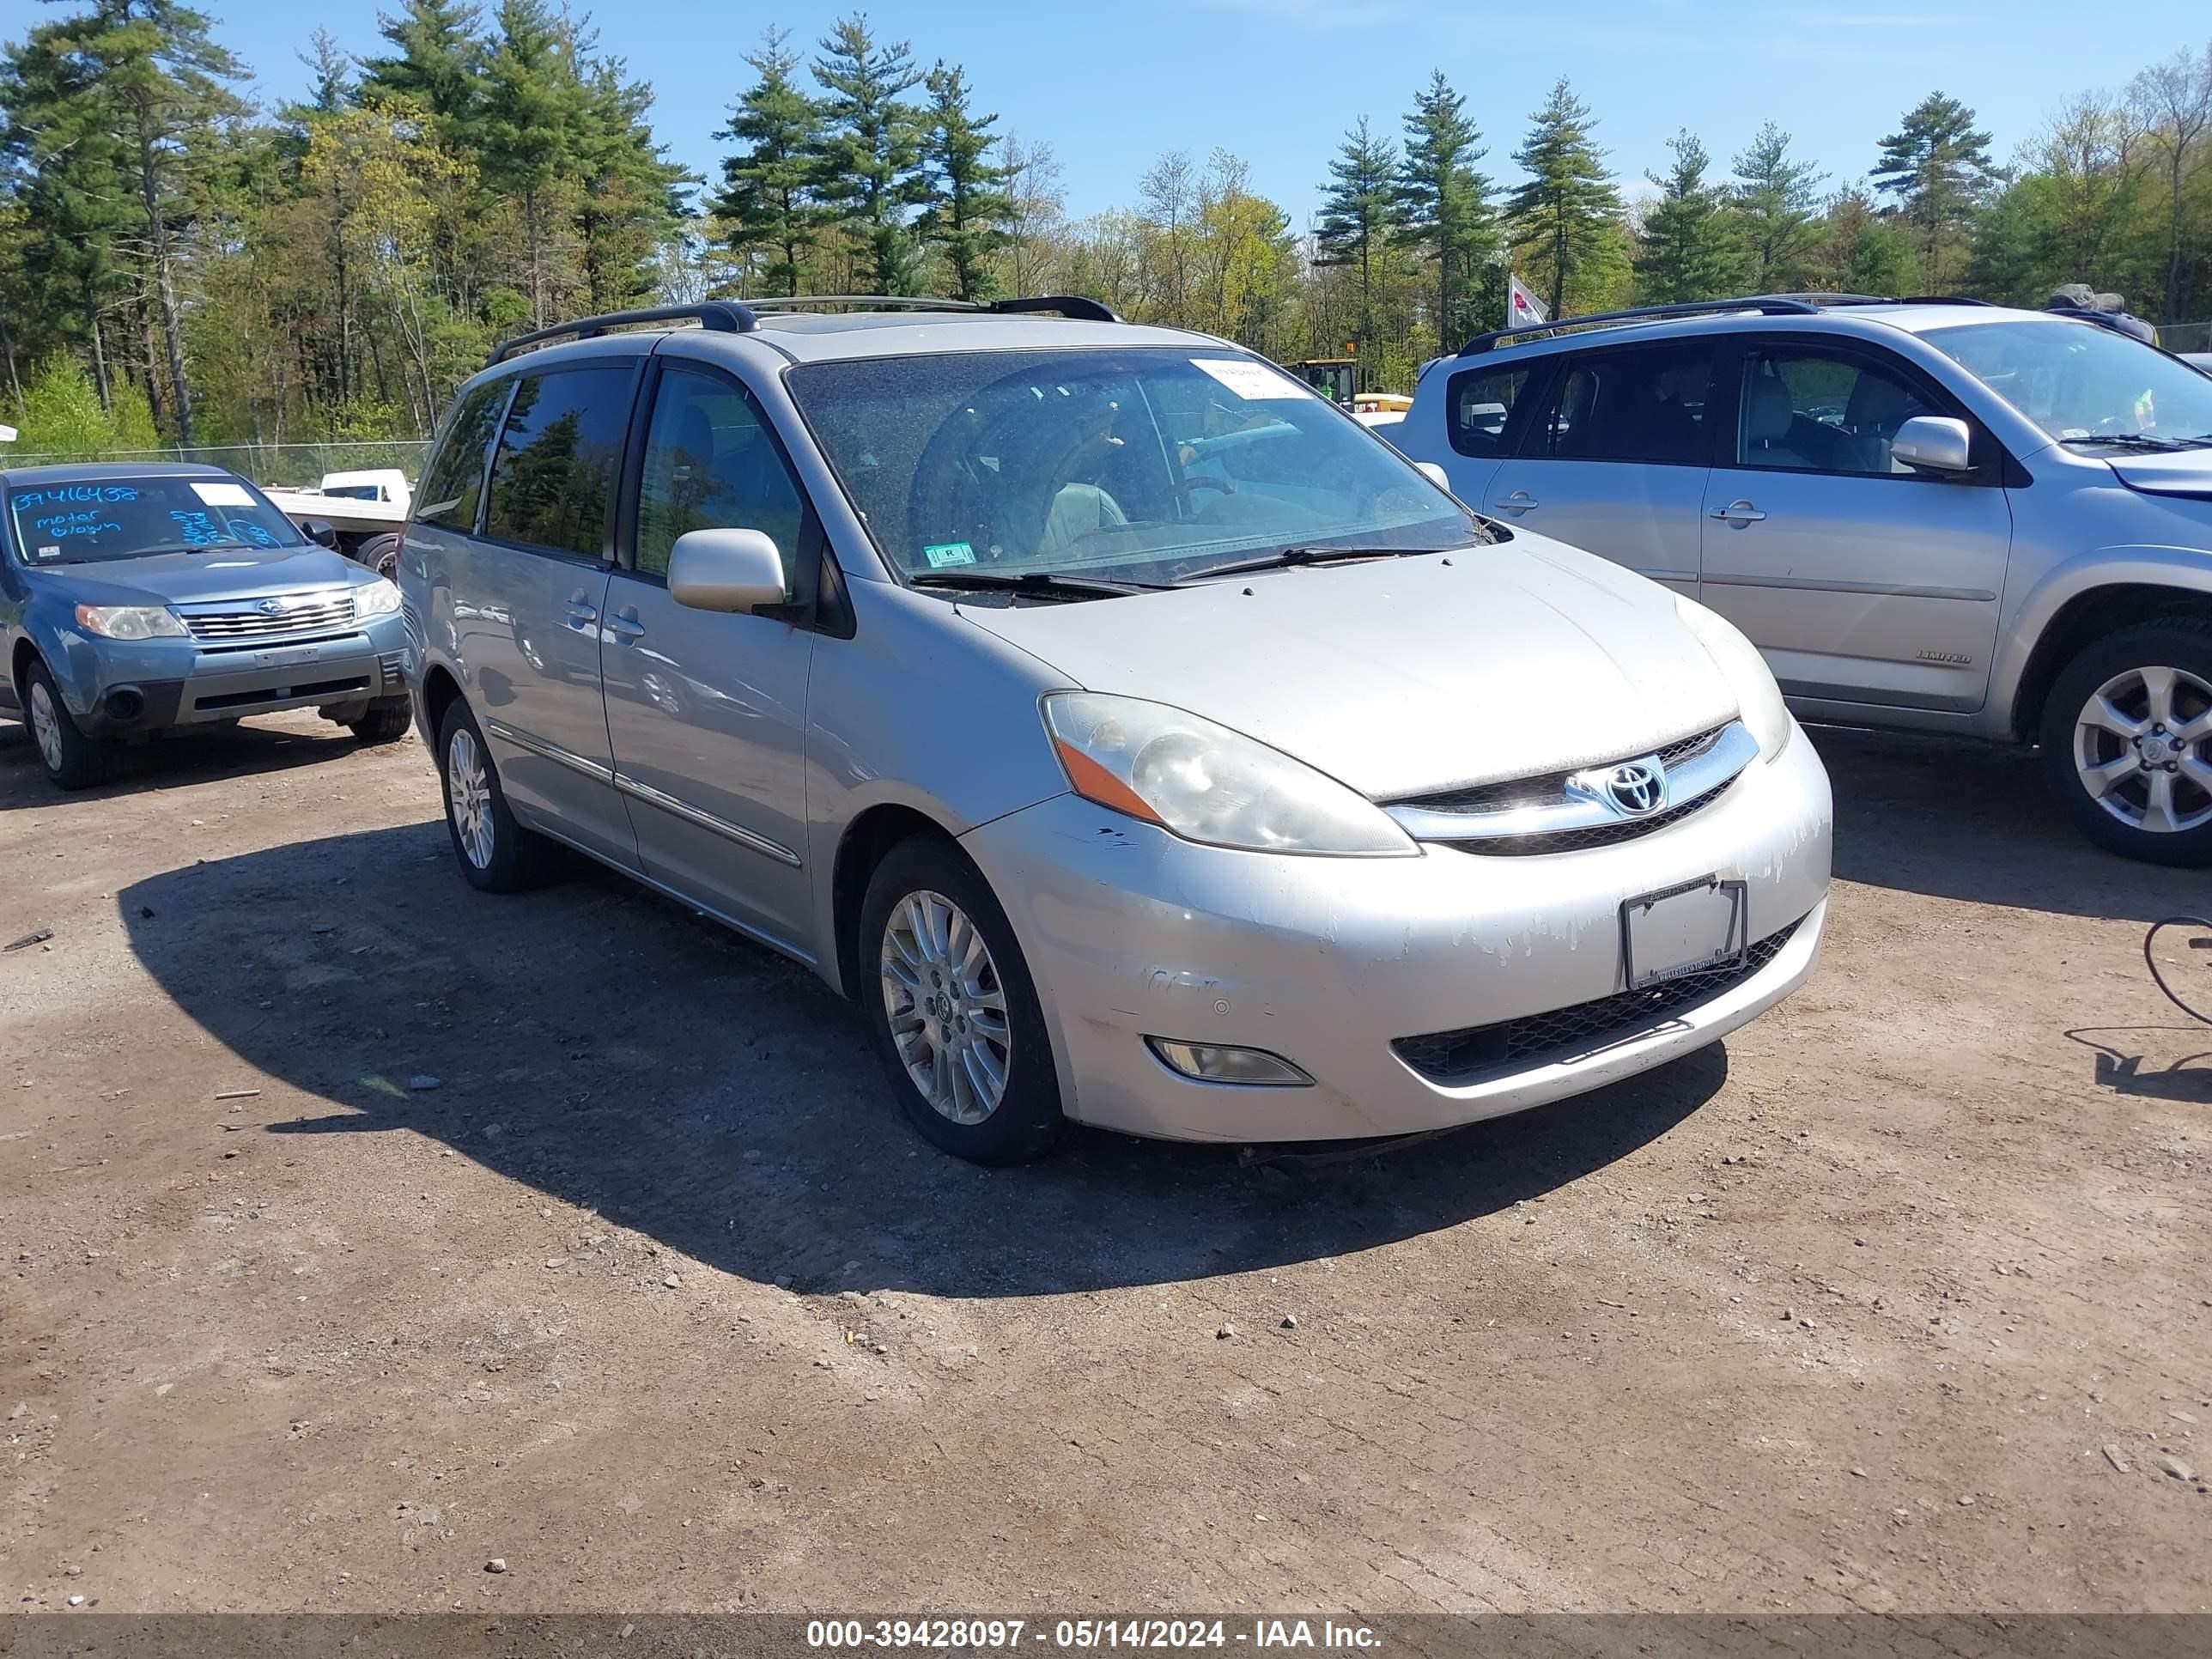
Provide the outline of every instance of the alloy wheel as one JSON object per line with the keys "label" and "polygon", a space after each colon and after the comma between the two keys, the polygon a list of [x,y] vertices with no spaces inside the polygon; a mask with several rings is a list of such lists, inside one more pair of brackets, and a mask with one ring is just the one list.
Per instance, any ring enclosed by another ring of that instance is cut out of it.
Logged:
{"label": "alloy wheel", "polygon": [[46,766],[58,774],[64,766],[64,737],[60,726],[61,717],[44,682],[34,679],[29,692],[31,722],[36,743]]}
{"label": "alloy wheel", "polygon": [[495,835],[489,781],[483,758],[473,733],[463,726],[453,731],[448,747],[447,775],[449,801],[457,837],[465,856],[477,870],[489,869],[493,856]]}
{"label": "alloy wheel", "polygon": [[879,971],[885,1012],[901,1064],[917,1090],[937,1113],[956,1124],[974,1125],[990,1118],[1004,1098],[1010,1066],[1012,1035],[1005,990],[987,943],[967,915],[950,899],[933,890],[910,892],[895,906],[886,921],[879,952]]}
{"label": "alloy wheel", "polygon": [[2181,833],[2212,822],[2212,684],[2185,671],[2165,665],[2128,669],[2108,680],[2087,699],[2075,720],[2073,760],[2081,787],[2106,811],[2130,828],[2154,834]]}

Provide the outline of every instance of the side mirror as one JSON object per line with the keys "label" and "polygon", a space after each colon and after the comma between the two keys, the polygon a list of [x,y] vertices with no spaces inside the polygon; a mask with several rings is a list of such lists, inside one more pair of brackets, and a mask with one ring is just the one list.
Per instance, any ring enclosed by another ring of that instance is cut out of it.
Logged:
{"label": "side mirror", "polygon": [[1450,489],[1450,481],[1445,469],[1442,465],[1431,461],[1417,461],[1413,464],[1418,471],[1438,488],[1449,493]]}
{"label": "side mirror", "polygon": [[727,613],[745,613],[787,603],[787,580],[782,556],[772,538],[754,529],[724,528],[693,531],[678,537],[672,550],[667,576],[670,594],[678,604],[696,610]]}
{"label": "side mirror", "polygon": [[1970,453],[1971,436],[1966,422],[1955,417],[1923,416],[1910,418],[1901,425],[1890,445],[1893,461],[1935,472],[1958,473],[1971,470]]}
{"label": "side mirror", "polygon": [[337,550],[338,544],[338,536],[334,526],[328,521],[318,519],[307,519],[301,521],[299,526],[302,532],[311,541],[327,550]]}

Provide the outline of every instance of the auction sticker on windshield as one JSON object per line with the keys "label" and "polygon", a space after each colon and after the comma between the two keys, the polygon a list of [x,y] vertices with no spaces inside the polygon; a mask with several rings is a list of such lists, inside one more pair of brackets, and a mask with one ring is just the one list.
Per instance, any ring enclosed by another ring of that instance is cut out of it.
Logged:
{"label": "auction sticker on windshield", "polygon": [[1305,385],[1256,362],[1243,360],[1191,358],[1193,364],[1243,400],[1251,401],[1292,398],[1311,395]]}
{"label": "auction sticker on windshield", "polygon": [[976,561],[971,544],[964,541],[925,545],[922,550],[927,562],[933,569],[955,566],[973,565]]}
{"label": "auction sticker on windshield", "polygon": [[191,488],[204,505],[222,507],[252,507],[253,500],[243,486],[226,482],[205,483],[193,482]]}

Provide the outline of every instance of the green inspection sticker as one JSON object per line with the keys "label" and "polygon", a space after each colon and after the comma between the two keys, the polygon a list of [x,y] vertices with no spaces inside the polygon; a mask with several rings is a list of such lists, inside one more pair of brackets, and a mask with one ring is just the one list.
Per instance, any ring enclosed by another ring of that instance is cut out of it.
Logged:
{"label": "green inspection sticker", "polygon": [[959,565],[970,565],[977,562],[971,544],[965,541],[926,545],[922,550],[927,562],[933,569]]}

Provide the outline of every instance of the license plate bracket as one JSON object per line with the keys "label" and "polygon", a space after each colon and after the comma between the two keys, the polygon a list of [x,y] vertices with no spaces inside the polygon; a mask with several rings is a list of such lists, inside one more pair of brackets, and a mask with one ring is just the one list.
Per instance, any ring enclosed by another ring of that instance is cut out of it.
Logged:
{"label": "license plate bracket", "polygon": [[1633,990],[1742,963],[1748,950],[1747,883],[1712,874],[1626,900],[1620,908],[1621,957],[1626,987]]}

